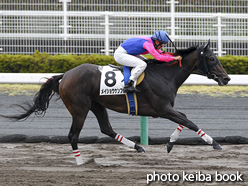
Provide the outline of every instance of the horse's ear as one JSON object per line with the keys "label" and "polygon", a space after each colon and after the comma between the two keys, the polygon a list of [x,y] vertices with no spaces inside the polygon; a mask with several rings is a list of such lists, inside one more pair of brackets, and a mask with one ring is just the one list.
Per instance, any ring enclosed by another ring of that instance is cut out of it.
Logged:
{"label": "horse's ear", "polygon": [[210,42],[210,38],[206,44],[205,44],[204,49],[205,51],[208,46],[209,46]]}

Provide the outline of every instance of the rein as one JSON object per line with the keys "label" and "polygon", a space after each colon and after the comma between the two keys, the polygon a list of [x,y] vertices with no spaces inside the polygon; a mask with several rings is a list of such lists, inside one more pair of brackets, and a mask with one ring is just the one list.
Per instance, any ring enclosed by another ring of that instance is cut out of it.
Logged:
{"label": "rein", "polygon": [[174,61],[166,66],[170,66],[178,63],[180,67],[184,68],[183,67],[181,61],[182,60],[178,60]]}

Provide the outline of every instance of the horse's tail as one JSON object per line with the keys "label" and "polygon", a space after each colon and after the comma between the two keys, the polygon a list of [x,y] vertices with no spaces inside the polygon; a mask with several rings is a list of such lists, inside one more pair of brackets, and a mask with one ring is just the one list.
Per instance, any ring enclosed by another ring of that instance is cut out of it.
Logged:
{"label": "horse's tail", "polygon": [[26,120],[31,114],[35,113],[35,115],[39,117],[43,117],[44,116],[49,105],[49,103],[54,94],[57,93],[59,96],[59,82],[63,77],[64,73],[60,75],[54,76],[46,81],[47,82],[43,84],[40,89],[36,94],[33,100],[33,102],[32,104],[28,103],[26,103],[23,105],[16,105],[24,110],[24,113],[17,115],[7,116],[3,116],[3,117],[11,119],[18,121],[19,120]]}

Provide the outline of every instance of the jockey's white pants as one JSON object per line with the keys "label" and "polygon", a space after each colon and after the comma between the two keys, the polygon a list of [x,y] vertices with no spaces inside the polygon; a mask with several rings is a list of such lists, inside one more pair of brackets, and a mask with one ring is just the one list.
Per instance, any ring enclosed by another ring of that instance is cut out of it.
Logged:
{"label": "jockey's white pants", "polygon": [[147,66],[146,62],[142,61],[146,59],[146,58],[140,55],[135,56],[128,54],[126,50],[121,46],[119,46],[116,50],[114,54],[114,58],[116,61],[118,63],[122,65],[130,67],[134,67],[131,72],[131,75],[129,79],[134,81],[135,83],[137,80],[137,79],[146,68]]}

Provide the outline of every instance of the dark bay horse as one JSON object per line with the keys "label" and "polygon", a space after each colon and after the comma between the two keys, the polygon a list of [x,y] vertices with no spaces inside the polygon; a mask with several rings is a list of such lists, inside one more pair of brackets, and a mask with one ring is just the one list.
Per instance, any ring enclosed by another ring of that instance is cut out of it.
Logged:
{"label": "dark bay horse", "polygon": [[[37,115],[43,115],[49,106],[49,102],[54,93],[58,93],[66,107],[72,116],[73,121],[68,136],[78,165],[83,163],[78,147],[78,140],[80,132],[83,127],[87,114],[90,110],[95,114],[100,126],[101,132],[132,148],[136,149],[139,152],[146,152],[142,147],[127,139],[113,130],[109,121],[108,114],[106,108],[122,113],[128,113],[128,110],[125,95],[99,96],[101,72],[101,66],[90,64],[83,64],[70,70],[63,74],[50,78],[41,87],[37,93],[32,104],[21,106],[25,112],[19,115],[5,117],[12,119],[21,120],[25,119],[33,113]],[[138,116],[148,116],[165,118],[188,128],[196,132],[204,140],[209,144],[213,145],[213,149],[221,149],[221,146],[208,135],[198,128],[198,126],[188,119],[186,115],[174,109],[173,108],[178,89],[190,75],[195,70],[211,79],[215,80],[220,85],[226,85],[231,80],[221,65],[218,59],[209,48],[209,42],[203,46],[189,48],[175,52],[183,57],[181,65],[177,64],[169,66],[165,63],[160,63],[155,60],[147,60],[148,64],[145,73],[145,78],[136,88],[141,91],[137,93],[138,107]],[[169,148],[168,153],[171,149],[176,139],[172,136],[172,140],[168,143],[167,148]]]}

